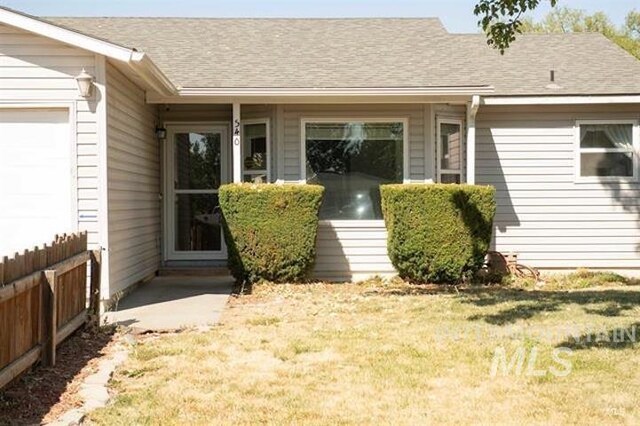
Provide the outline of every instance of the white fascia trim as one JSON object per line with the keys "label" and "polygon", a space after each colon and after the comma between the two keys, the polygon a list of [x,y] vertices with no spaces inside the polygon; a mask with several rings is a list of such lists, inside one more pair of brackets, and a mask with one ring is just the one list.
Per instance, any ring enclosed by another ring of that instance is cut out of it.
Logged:
{"label": "white fascia trim", "polygon": [[483,97],[481,105],[561,105],[584,104],[633,104],[640,103],[640,95],[603,95],[601,96],[593,95],[587,96],[532,96],[510,97]]}
{"label": "white fascia trim", "polygon": [[154,91],[164,96],[173,96],[178,93],[177,89],[173,84],[147,55],[142,52],[134,52],[129,63],[134,72],[140,76]]}
{"label": "white fascia trim", "polygon": [[135,51],[131,49],[88,36],[38,19],[18,12],[0,8],[0,22],[12,26],[52,39],[96,53],[100,54],[113,59],[125,62],[129,61]]}
{"label": "white fascia trim", "polygon": [[310,96],[411,96],[438,95],[473,95],[494,93],[494,88],[490,86],[453,86],[449,87],[391,87],[369,88],[301,88],[297,89],[287,88],[191,88],[187,87],[179,89],[178,96],[221,96],[225,97],[262,96],[283,96],[287,97]]}

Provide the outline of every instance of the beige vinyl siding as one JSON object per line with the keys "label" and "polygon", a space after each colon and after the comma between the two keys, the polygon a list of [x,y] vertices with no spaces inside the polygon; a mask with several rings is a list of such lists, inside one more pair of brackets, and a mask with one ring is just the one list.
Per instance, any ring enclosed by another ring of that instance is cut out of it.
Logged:
{"label": "beige vinyl siding", "polygon": [[521,262],[535,267],[567,269],[580,267],[614,269],[640,269],[640,183],[599,182],[589,183],[575,182],[575,136],[574,127],[576,120],[593,119],[640,119],[640,106],[600,105],[601,106],[481,107],[477,121],[476,179],[478,184],[490,184],[496,186],[498,207],[495,223],[494,240],[495,248],[502,252],[517,252]]}
{"label": "beige vinyl siding", "polygon": [[[25,103],[68,102],[75,105],[76,141],[76,170],[73,174],[77,180],[77,193],[75,197],[77,210],[77,230],[87,230],[90,248],[95,248],[100,245],[98,218],[98,117],[96,112],[98,101],[95,96],[86,100],[79,97],[75,77],[84,67],[91,75],[96,75],[96,57],[93,53],[80,49],[6,25],[0,24],[0,103]],[[43,241],[48,238],[52,236],[43,236]]]}
{"label": "beige vinyl siding", "polygon": [[155,136],[155,125],[158,119],[156,106],[146,104],[144,91],[138,87],[112,65],[107,63],[107,129],[108,151],[108,174],[110,281],[109,296],[155,273],[160,265],[161,204],[160,197],[160,156],[159,143]]}
{"label": "beige vinyl siding", "polygon": [[91,74],[95,76],[95,55],[90,52],[80,49],[0,23],[0,99],[29,100],[78,100],[77,84],[73,77],[79,73],[83,67]]}
{"label": "beige vinyl siding", "polygon": [[232,111],[230,105],[222,104],[173,104],[169,105],[159,105],[161,119],[164,123],[179,122],[220,123],[222,122],[230,124],[232,119]]}
{"label": "beige vinyl siding", "polygon": [[316,247],[316,260],[313,272],[313,278],[332,281],[351,280],[360,280],[374,275],[385,276],[395,275],[396,273],[387,254],[387,233],[383,221],[345,221],[341,223],[322,221],[319,225]]}

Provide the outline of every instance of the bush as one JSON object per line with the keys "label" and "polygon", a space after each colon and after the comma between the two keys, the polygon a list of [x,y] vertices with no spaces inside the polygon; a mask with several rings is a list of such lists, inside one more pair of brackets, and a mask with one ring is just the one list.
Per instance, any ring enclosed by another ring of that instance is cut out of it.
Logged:
{"label": "bush", "polygon": [[255,282],[262,279],[277,282],[295,282],[303,279],[312,267],[315,257],[315,246],[318,224],[318,213],[322,199],[323,187],[315,185],[238,184],[222,185],[219,192],[220,205],[224,216],[224,230],[228,248],[229,258],[228,262],[231,273],[238,281]]}
{"label": "bush", "polygon": [[456,283],[472,276],[481,268],[490,245],[495,211],[495,188],[482,186],[438,184],[426,185],[383,185],[381,189],[383,213],[388,233],[388,252],[391,260],[401,277],[412,281],[440,283]]}

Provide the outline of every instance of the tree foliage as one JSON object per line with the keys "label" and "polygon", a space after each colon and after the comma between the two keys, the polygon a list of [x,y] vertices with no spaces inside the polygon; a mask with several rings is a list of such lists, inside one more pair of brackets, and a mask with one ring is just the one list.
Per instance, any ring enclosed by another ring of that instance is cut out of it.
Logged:
{"label": "tree foliage", "polygon": [[[542,0],[480,0],[476,5],[474,9],[474,14],[480,17],[479,24],[488,37],[488,44],[498,49],[502,54],[516,38],[516,35],[522,32],[523,18],[525,13],[538,7]],[[558,0],[548,0],[551,6],[555,6]]]}
{"label": "tree foliage", "polygon": [[615,26],[604,12],[597,12],[590,15],[581,10],[563,7],[552,11],[538,22],[528,19],[524,20],[521,27],[522,32],[545,33],[561,33],[594,32],[602,34],[636,57],[640,59],[640,12],[632,11],[627,14],[625,22],[621,27]]}
{"label": "tree foliage", "polygon": [[[517,34],[529,32],[548,33],[593,32],[602,34],[636,57],[640,59],[640,12],[634,11],[629,12],[624,23],[621,27],[615,26],[604,12],[597,12],[590,15],[579,9],[571,9],[566,7],[554,9],[539,22],[535,22],[530,18],[525,17],[526,13],[538,7],[544,0],[480,0],[474,9],[474,13],[481,18],[478,23],[487,35],[489,45],[495,47],[503,53],[516,38]],[[548,0],[552,8],[557,5],[558,0]]]}

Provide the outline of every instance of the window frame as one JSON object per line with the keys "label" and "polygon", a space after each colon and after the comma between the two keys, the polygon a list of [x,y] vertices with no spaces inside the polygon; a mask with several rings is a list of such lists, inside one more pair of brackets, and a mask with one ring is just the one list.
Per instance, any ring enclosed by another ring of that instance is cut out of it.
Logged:
{"label": "window frame", "polygon": [[[441,117],[437,117],[436,122],[436,175],[438,184],[442,182],[441,177],[444,174],[460,174],[460,185],[466,182],[465,170],[466,158],[466,137],[463,119],[459,118]],[[461,166],[459,170],[451,169],[445,169],[441,168],[440,157],[442,151],[441,126],[443,124],[459,125],[461,134],[460,153],[461,156],[460,161]]]}
{"label": "window frame", "polygon": [[306,125],[316,123],[324,124],[329,123],[343,124],[356,123],[360,123],[364,124],[371,123],[402,123],[403,127],[403,159],[402,163],[403,173],[403,183],[410,183],[409,162],[409,140],[408,136],[409,126],[409,117],[314,117],[309,118],[301,118],[300,123],[301,138],[300,143],[300,183],[307,184],[306,170],[307,166],[306,151]]}
{"label": "window frame", "polygon": [[[575,121],[574,130],[574,175],[576,183],[616,182],[638,182],[640,175],[639,163],[640,145],[640,132],[639,121],[635,119],[581,119]],[[583,153],[632,153],[632,158],[633,176],[582,176],[581,171],[581,158]],[[581,148],[581,126],[586,125],[608,125],[632,125],[632,144],[629,149],[623,148]]]}
{"label": "window frame", "polygon": [[244,175],[258,175],[264,173],[258,170],[246,170],[244,163],[245,154],[244,152],[245,130],[245,125],[265,124],[266,140],[266,169],[267,183],[271,183],[271,138],[270,119],[266,117],[262,118],[248,119],[241,120],[241,153],[242,163],[241,165],[242,169],[241,178],[244,183]]}
{"label": "window frame", "polygon": [[[231,127],[229,122],[221,121],[204,122],[200,121],[166,121],[162,123],[167,130],[167,136],[162,143],[162,168],[161,173],[163,184],[162,207],[162,245],[163,251],[162,256],[165,261],[198,260],[222,260],[227,259],[228,255],[226,242],[223,236],[221,251],[183,251],[175,250],[175,243],[176,233],[174,228],[175,218],[175,212],[174,208],[176,196],[174,185],[175,179],[175,173],[173,136],[177,133],[222,131],[221,144],[221,153],[223,157],[221,164],[221,183],[231,183],[231,156]],[[186,189],[183,193],[193,195],[211,194],[213,190],[209,189]],[[219,189],[214,190],[218,193]]]}
{"label": "window frame", "polygon": [[[312,117],[300,117],[300,164],[299,162],[300,171],[299,184],[307,184],[306,131],[306,125],[316,123],[334,123],[339,124],[360,123],[364,124],[371,123],[402,123],[403,127],[402,149],[403,157],[402,166],[403,184],[410,183],[410,161],[409,156],[410,152],[409,141],[409,117],[404,116],[382,117],[359,116],[327,117]],[[329,224],[333,226],[348,226],[365,227],[379,224],[383,222],[382,218],[378,220],[340,219],[327,219],[320,221],[320,224]]]}

